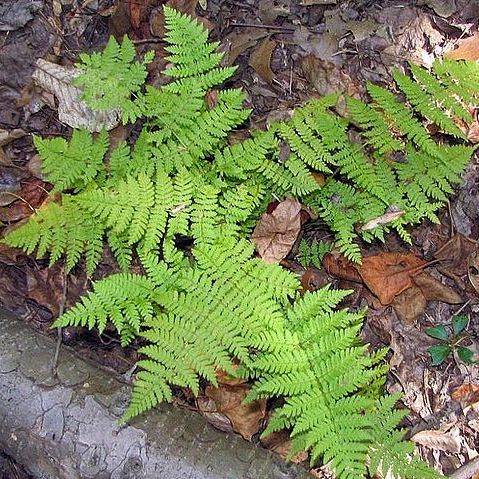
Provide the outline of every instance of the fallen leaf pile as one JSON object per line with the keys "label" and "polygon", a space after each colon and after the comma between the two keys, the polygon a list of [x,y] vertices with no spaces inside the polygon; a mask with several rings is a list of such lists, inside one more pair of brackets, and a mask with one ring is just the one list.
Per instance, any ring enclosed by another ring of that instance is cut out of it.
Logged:
{"label": "fallen leaf pile", "polygon": [[429,264],[411,253],[381,253],[374,256],[364,257],[361,265],[353,263],[343,256],[333,253],[325,256],[323,263],[328,273],[345,280],[364,283],[384,306],[392,304],[400,317],[407,322],[413,322],[425,309],[427,301],[440,301],[450,304],[459,304],[463,302],[463,298],[452,289],[422,270]]}

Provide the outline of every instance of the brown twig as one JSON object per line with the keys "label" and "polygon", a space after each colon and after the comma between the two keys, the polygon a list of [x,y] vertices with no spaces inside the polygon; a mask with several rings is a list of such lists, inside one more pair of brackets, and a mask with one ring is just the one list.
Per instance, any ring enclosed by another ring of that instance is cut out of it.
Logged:
{"label": "brown twig", "polygon": [[231,27],[252,28],[269,29],[286,31],[291,32],[295,32],[296,28],[292,27],[273,25],[262,24],[244,23],[231,23],[230,25]]}

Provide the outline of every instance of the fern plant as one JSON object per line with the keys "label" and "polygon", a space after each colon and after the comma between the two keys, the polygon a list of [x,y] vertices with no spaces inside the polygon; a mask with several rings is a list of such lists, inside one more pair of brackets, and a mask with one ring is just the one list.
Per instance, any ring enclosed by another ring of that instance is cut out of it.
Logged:
{"label": "fern plant", "polygon": [[305,268],[309,267],[311,265],[321,270],[321,263],[324,256],[327,253],[331,250],[331,244],[326,242],[314,240],[309,244],[306,240],[302,239],[299,246],[298,253],[298,259],[300,264]]}
{"label": "fern plant", "polygon": [[[250,398],[283,396],[285,405],[277,409],[266,432],[288,427],[292,430],[294,449],[310,449],[313,461],[329,462],[340,478],[362,478],[379,470],[385,475],[408,478],[440,477],[412,456],[412,444],[402,440],[404,432],[396,427],[405,413],[394,409],[397,397],[378,397],[386,373],[383,351],[369,354],[358,338],[363,315],[335,309],[347,292],[327,288],[300,297],[300,283],[292,273],[256,259],[248,237],[260,214],[274,197],[296,196],[314,208],[336,235],[336,245],[350,258],[360,261],[360,250],[354,240],[358,234],[367,240],[380,239],[393,228],[407,241],[405,226],[427,218],[435,220],[436,211],[447,198],[472,153],[453,119],[469,120],[468,106],[477,99],[477,66],[464,63],[436,64],[431,72],[411,65],[412,78],[396,73],[395,79],[407,102],[389,90],[370,85],[371,103],[348,99],[348,116],[340,117],[334,110],[337,98],[331,95],[298,108],[290,121],[273,125],[232,146],[228,142],[228,132],[244,123],[250,112],[243,107],[244,94],[238,89],[218,89],[236,70],[220,66],[221,57],[203,27],[188,17],[165,6],[167,54],[170,65],[163,73],[171,80],[162,87],[143,86],[150,53],[139,63],[129,40],[110,41],[104,53],[81,56],[83,72],[77,82],[85,88],[85,99],[94,108],[118,108],[125,122],[141,117],[143,127],[133,147],[123,141],[111,152],[105,131],[94,137],[85,132],[75,132],[70,141],[35,139],[48,178],[55,183],[55,192],[27,223],[5,237],[6,242],[42,257],[48,253],[52,263],[65,256],[67,272],[77,265],[84,255],[90,276],[100,261],[104,242],[108,243],[123,271],[94,283],[92,291],[56,321],[53,326],[81,325],[103,331],[111,321],[125,346],[136,338],[141,338],[141,359],[131,401],[122,420],[127,420],[172,397],[172,386],[188,387],[197,394],[201,377],[215,384],[217,367],[233,373],[233,360],[241,363],[240,373],[254,382]],[[452,147],[436,142],[422,124],[430,121],[459,142]],[[308,252],[308,262],[318,260],[323,248],[318,244]],[[327,175],[326,185],[319,187],[311,172],[320,171]],[[137,261],[134,274],[128,270],[134,252]]]}

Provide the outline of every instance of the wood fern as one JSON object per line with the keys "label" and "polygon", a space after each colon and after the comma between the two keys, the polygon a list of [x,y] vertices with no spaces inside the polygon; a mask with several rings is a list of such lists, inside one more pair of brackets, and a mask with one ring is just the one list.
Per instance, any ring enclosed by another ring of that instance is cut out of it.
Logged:
{"label": "wood fern", "polygon": [[[294,450],[310,449],[312,461],[328,462],[340,478],[363,478],[376,472],[406,478],[440,477],[412,455],[412,446],[397,427],[405,412],[393,409],[397,397],[378,398],[379,386],[385,379],[384,352],[370,354],[358,338],[363,315],[335,309],[348,292],[325,288],[301,297],[299,280],[291,273],[257,259],[248,237],[257,220],[273,197],[296,196],[316,210],[335,235],[335,244],[347,257],[360,262],[360,248],[354,241],[358,234],[369,242],[394,229],[407,241],[410,237],[405,227],[426,218],[435,222],[437,209],[447,200],[473,152],[455,120],[471,121],[468,106],[478,101],[479,67],[463,62],[436,62],[431,72],[411,64],[411,76],[395,72],[396,91],[369,84],[370,103],[348,97],[346,116],[337,115],[335,95],[315,100],[297,109],[292,118],[230,146],[227,133],[243,124],[250,112],[243,107],[244,95],[240,90],[218,88],[236,69],[220,66],[222,57],[201,24],[165,6],[166,38],[169,65],[163,73],[171,81],[160,88],[144,85],[151,53],[138,62],[132,43],[125,37],[121,45],[111,39],[104,52],[81,56],[79,85],[83,87],[85,100],[95,109],[117,108],[125,123],[142,117],[142,129],[133,147],[122,141],[112,152],[105,131],[94,137],[83,131],[74,132],[70,141],[35,139],[46,177],[55,184],[55,192],[27,223],[9,234],[4,241],[41,257],[49,254],[51,264],[64,256],[67,272],[85,258],[88,274],[92,275],[101,258],[104,241],[108,243],[123,271],[94,283],[92,291],[56,321],[54,326],[81,325],[103,332],[108,322],[114,325],[124,346],[139,337],[141,357],[131,402],[122,420],[127,420],[172,397],[172,386],[187,387],[198,394],[202,377],[215,385],[217,368],[232,372],[233,360],[241,363],[240,373],[254,382],[250,398],[282,396],[285,404],[276,410],[265,433],[287,427],[292,431]],[[436,142],[425,126],[428,121],[455,140],[453,147]],[[320,246],[316,244],[300,254],[318,267]],[[133,252],[141,263],[143,274],[128,272]],[[321,187],[311,172],[324,173],[327,182]],[[393,220],[376,221],[389,215]]]}

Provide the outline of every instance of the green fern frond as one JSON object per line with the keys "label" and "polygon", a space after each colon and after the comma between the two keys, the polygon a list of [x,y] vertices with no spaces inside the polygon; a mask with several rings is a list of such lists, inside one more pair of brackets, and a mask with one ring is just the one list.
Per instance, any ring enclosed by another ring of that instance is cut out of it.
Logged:
{"label": "green fern frond", "polygon": [[147,74],[146,66],[154,59],[154,51],[149,51],[144,57],[142,62],[135,62],[136,52],[133,44],[126,35],[120,46],[112,36],[103,53],[80,54],[80,61],[77,67],[83,72],[75,80],[75,84],[83,88],[83,99],[95,110],[117,109],[121,111],[123,123],[136,120],[141,113],[130,97],[139,93],[145,81]]}
{"label": "green fern frond", "polygon": [[68,273],[80,260],[84,253],[87,258],[87,274],[92,275],[102,255],[104,230],[101,224],[94,221],[89,213],[81,208],[76,198],[67,195],[63,195],[61,204],[50,202],[45,203],[36,213],[32,215],[27,223],[9,233],[3,240],[8,245],[21,248],[29,255],[36,250],[36,255],[39,259],[48,253],[51,266],[63,256],[66,258],[65,268]]}
{"label": "green fern frond", "polygon": [[321,241],[313,240],[311,244],[309,244],[303,239],[302,239],[299,246],[298,255],[298,259],[300,264],[305,268],[306,268],[312,265],[318,269],[321,269],[321,263],[323,258],[331,249],[331,243]]}
{"label": "green fern frond", "polygon": [[62,191],[70,189],[80,190],[95,180],[100,181],[104,173],[103,158],[108,149],[109,141],[107,132],[103,130],[95,140],[87,130],[74,130],[70,142],[62,138],[44,139],[34,136],[34,144],[38,151],[42,161],[42,168],[46,175],[48,180],[55,185],[55,191]]}

